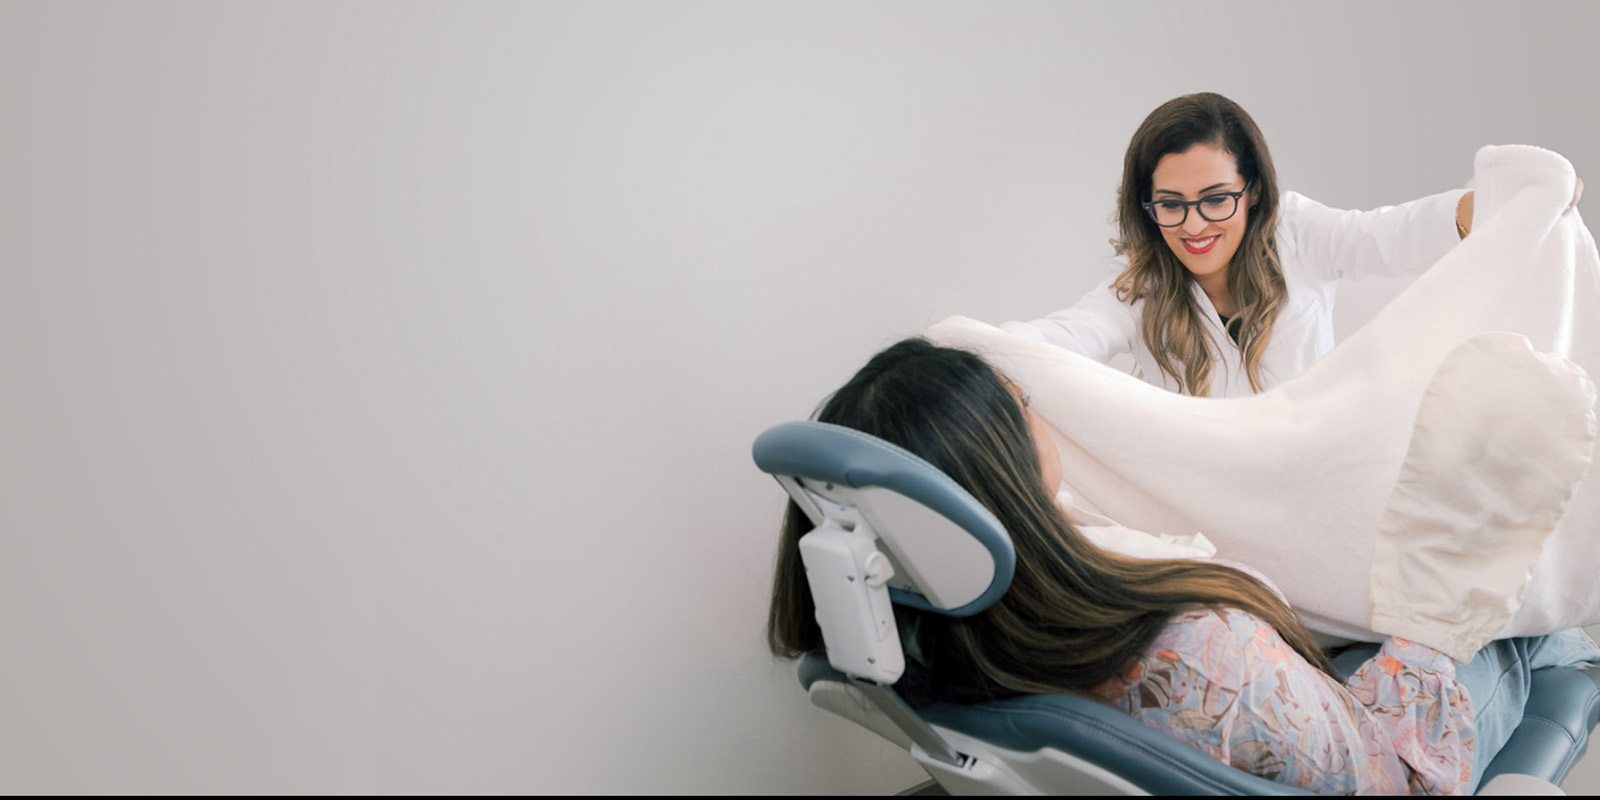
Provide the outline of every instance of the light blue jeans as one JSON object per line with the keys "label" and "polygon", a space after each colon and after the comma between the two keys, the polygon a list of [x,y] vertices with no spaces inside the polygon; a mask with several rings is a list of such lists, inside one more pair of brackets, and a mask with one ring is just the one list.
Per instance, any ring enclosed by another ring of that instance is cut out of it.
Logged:
{"label": "light blue jeans", "polygon": [[[1471,791],[1475,792],[1484,770],[1504,746],[1522,720],[1531,685],[1531,671],[1542,668],[1600,665],[1600,646],[1581,628],[1544,636],[1497,640],[1486,646],[1467,664],[1457,664],[1457,679],[1469,695],[1477,729],[1477,741]],[[1348,677],[1377,651],[1377,645],[1357,645],[1342,651],[1333,659],[1335,668]]]}

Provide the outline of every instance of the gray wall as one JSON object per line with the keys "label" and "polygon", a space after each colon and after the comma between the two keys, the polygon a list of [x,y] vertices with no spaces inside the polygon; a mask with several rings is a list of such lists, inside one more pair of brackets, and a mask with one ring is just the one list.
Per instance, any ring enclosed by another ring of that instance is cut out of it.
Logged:
{"label": "gray wall", "polygon": [[[1101,271],[1122,150],[1142,116],[1172,95],[1214,89],[1241,101],[1267,132],[1285,185],[1333,205],[1371,208],[1463,184],[1480,144],[1519,142],[1553,147],[1600,184],[1596,5],[1112,3],[0,3],[0,791],[893,791],[919,779],[904,757],[806,706],[788,667],[764,654],[760,635],[782,493],[748,463],[748,443],[766,425],[804,416],[872,352],[953,312],[994,320],[1044,313],[1075,300]],[[1338,323],[1348,332],[1397,288],[1352,285]]]}

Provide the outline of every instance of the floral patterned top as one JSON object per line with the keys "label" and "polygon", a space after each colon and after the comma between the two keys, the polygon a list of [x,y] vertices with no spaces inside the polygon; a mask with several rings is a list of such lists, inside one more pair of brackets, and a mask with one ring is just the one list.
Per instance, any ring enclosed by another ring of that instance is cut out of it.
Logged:
{"label": "floral patterned top", "polygon": [[1476,732],[1466,690],[1456,681],[1454,661],[1431,648],[1394,637],[1384,642],[1378,653],[1342,684],[1309,664],[1266,621],[1238,609],[1204,609],[1180,613],[1156,639],[1144,657],[1096,691],[1105,701],[1238,769],[1323,794],[1462,794],[1470,787]]}

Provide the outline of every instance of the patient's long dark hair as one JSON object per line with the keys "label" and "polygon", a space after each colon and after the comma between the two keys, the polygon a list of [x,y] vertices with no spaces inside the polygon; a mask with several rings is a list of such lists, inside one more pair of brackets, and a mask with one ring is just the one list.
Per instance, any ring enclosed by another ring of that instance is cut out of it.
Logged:
{"label": "patient's long dark hair", "polygon": [[[1137,560],[1108,553],[1091,544],[1067,521],[1047,489],[1024,413],[1005,380],[976,355],[909,338],[880,353],[822,405],[817,420],[859,430],[904,448],[946,473],[995,515],[1008,531],[1018,555],[1013,584],[996,605],[972,617],[957,619],[896,606],[901,631],[913,630],[926,669],[910,663],[900,687],[914,703],[935,699],[968,702],[1032,693],[1088,693],[1140,659],[1175,612],[1200,607],[1234,607],[1253,613],[1274,626],[1286,641],[1312,664],[1333,675],[1330,664],[1286,605],[1259,581],[1230,567],[1194,560]],[[791,500],[783,524],[767,631],[771,651],[790,659],[824,648],[797,543],[812,525]]]}

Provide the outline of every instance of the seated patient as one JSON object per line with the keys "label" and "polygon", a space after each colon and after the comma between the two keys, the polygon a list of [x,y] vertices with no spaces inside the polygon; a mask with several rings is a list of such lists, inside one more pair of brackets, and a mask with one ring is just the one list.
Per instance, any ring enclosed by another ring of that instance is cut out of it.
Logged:
{"label": "seated patient", "polygon": [[[1473,790],[1484,766],[1503,745],[1523,715],[1530,669],[1600,662],[1600,648],[1580,632],[1495,642],[1464,666],[1423,645],[1392,637],[1348,678],[1341,677],[1275,589],[1247,568],[1206,560],[1141,560],[1098,549],[1076,530],[1053,500],[1061,463],[1025,397],[977,355],[909,338],[880,353],[824,403],[816,419],[862,431],[902,447],[949,475],[1001,521],[1013,541],[1018,561],[1010,590],[993,607],[973,617],[958,619],[895,606],[908,658],[907,670],[897,687],[911,703],[978,702],[1034,693],[1084,694],[1120,709],[1237,768],[1321,793],[1465,793]],[[792,501],[784,522],[768,624],[769,648],[790,659],[824,649],[797,542],[811,527]]]}

